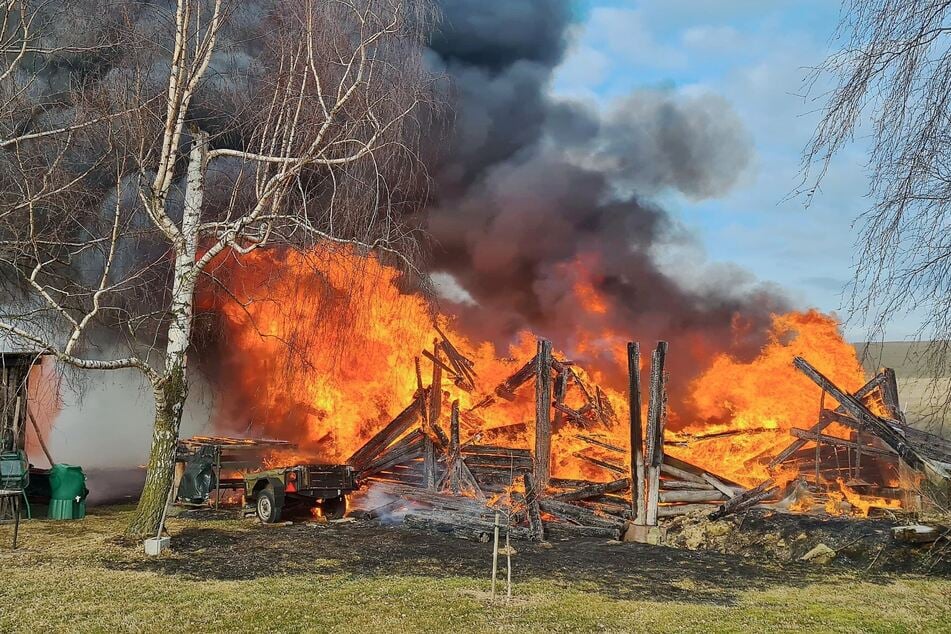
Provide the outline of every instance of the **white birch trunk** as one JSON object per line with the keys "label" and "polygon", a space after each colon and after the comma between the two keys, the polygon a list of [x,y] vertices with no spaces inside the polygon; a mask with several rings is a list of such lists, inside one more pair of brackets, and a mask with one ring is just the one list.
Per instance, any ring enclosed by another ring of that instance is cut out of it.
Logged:
{"label": "white birch trunk", "polygon": [[127,535],[139,537],[156,534],[173,478],[175,453],[182,414],[187,392],[187,356],[193,317],[195,287],[197,278],[196,261],[207,151],[207,134],[198,132],[194,141],[189,157],[182,225],[182,238],[176,246],[176,252],[165,360],[165,371],[159,380],[153,382],[155,402],[155,418],[146,481],[136,512],[127,530]]}

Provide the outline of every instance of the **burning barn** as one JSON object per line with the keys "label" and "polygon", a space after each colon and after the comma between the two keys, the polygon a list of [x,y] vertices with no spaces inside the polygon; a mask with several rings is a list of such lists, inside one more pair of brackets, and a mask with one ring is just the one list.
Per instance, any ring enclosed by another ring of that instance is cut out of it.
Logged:
{"label": "burning barn", "polygon": [[[651,539],[650,528],[678,515],[699,514],[720,517],[759,505],[788,511],[856,515],[915,512],[925,498],[946,491],[951,443],[907,425],[900,406],[894,371],[884,369],[867,382],[851,348],[838,335],[834,321],[815,313],[777,315],[769,341],[751,361],[721,355],[686,387],[672,390],[671,346],[662,341],[647,359],[615,333],[601,333],[593,367],[568,358],[548,341],[527,336],[502,359],[491,345],[474,343],[441,316],[434,321],[421,297],[399,291],[396,272],[371,260],[362,262],[358,279],[346,259],[305,271],[326,283],[325,294],[315,298],[298,286],[284,289],[285,303],[247,303],[258,324],[270,324],[272,333],[242,328],[244,316],[218,305],[230,346],[242,357],[220,356],[217,379],[247,414],[239,423],[260,436],[281,437],[293,445],[255,447],[267,467],[319,462],[347,465],[355,473],[355,485],[380,503],[362,511],[369,517],[397,517],[411,525],[482,538],[489,534],[496,511],[503,514],[515,535],[538,540],[553,534]],[[244,481],[246,462],[220,461],[236,444],[198,438],[182,445],[193,453],[199,445],[218,444],[213,478],[221,485]],[[287,371],[285,355],[272,355],[299,323],[311,323],[315,344],[299,348],[306,361],[299,372]],[[333,289],[346,281],[355,298],[338,317],[317,322],[322,301],[337,301]],[[600,299],[593,287],[576,288],[580,305],[597,309]],[[218,424],[222,430],[235,429],[232,409]],[[809,357],[829,375],[823,374],[803,357]],[[292,483],[274,482],[281,492]],[[258,499],[244,483],[249,500]],[[281,265],[296,262],[293,253]]]}

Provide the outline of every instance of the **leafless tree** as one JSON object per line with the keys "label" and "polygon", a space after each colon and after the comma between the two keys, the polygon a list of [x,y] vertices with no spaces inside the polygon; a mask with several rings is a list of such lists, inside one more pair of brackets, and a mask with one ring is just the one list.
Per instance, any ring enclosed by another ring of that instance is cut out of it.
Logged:
{"label": "leafless tree", "polygon": [[[835,87],[819,96],[824,105],[821,120],[804,155],[804,193],[809,200],[815,195],[833,157],[858,135],[870,142],[868,162],[870,207],[858,220],[860,229],[849,308],[853,318],[869,325],[869,341],[882,340],[888,323],[901,315],[920,319],[915,339],[928,343],[926,360],[936,377],[951,376],[951,2],[944,0],[846,0],[836,37],[840,48],[809,76],[809,87],[814,95],[831,80]],[[946,411],[951,402],[945,381],[933,383],[934,395]]]}
{"label": "leafless tree", "polygon": [[128,532],[135,537],[154,533],[169,491],[180,419],[187,392],[187,357],[193,330],[196,285],[214,271],[211,263],[272,245],[344,243],[406,259],[409,244],[401,207],[419,199],[421,168],[416,154],[430,83],[420,52],[433,14],[426,0],[157,0],[38,1],[5,0],[0,47],[0,265],[5,290],[0,329],[78,369],[136,368],[149,380],[155,399],[155,418],[146,484]]}

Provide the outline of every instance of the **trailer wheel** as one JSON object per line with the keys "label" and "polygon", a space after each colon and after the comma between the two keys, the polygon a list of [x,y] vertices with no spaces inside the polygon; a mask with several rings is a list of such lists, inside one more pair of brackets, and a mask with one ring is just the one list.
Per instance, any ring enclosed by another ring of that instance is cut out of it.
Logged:
{"label": "trailer wheel", "polygon": [[324,517],[328,519],[340,519],[345,515],[347,507],[346,498],[343,496],[339,496],[334,498],[329,498],[324,500],[317,505],[322,509]]}
{"label": "trailer wheel", "polygon": [[265,523],[274,523],[280,521],[281,512],[281,508],[276,501],[274,493],[273,487],[269,486],[257,493],[256,506],[256,512],[259,519]]}

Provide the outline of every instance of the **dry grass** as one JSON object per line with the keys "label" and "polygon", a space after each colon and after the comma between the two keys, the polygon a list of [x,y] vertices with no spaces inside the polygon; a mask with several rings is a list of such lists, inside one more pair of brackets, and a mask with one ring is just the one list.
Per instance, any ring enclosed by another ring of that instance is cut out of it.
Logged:
{"label": "dry grass", "polygon": [[[129,511],[112,509],[73,523],[31,522],[26,527],[22,549],[0,552],[0,632],[95,631],[243,631],[426,632],[467,631],[481,632],[652,631],[759,631],[780,629],[823,632],[949,631],[951,627],[951,580],[905,577],[865,582],[858,576],[832,573],[820,582],[797,587],[780,585],[762,590],[740,592],[731,604],[617,599],[590,584],[537,581],[518,583],[512,604],[490,601],[487,579],[462,576],[433,578],[399,574],[359,575],[345,571],[323,574],[280,571],[248,581],[196,580],[158,572],[127,569],[144,555],[111,542]],[[263,529],[242,522],[214,522],[214,528],[239,537],[242,532]],[[267,552],[248,552],[233,544],[234,557],[267,557]],[[184,525],[177,521],[172,526],[173,535]],[[5,526],[0,535],[7,544],[8,530]],[[333,553],[314,552],[315,557],[329,557]]]}

